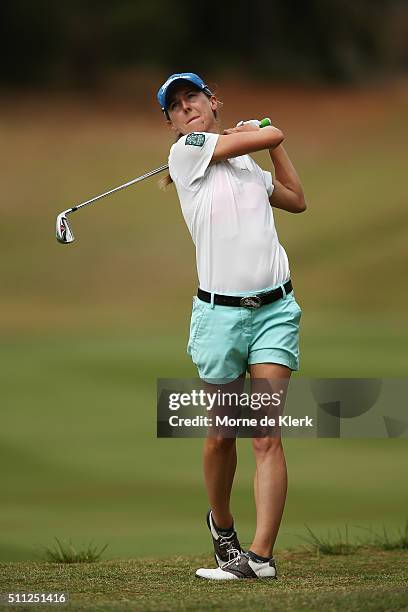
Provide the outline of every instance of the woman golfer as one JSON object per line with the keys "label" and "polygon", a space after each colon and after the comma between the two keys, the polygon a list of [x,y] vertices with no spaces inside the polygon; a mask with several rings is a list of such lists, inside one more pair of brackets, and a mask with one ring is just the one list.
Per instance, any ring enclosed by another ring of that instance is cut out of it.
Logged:
{"label": "woman golfer", "polygon": [[[171,75],[158,91],[158,101],[177,138],[169,154],[169,179],[175,183],[183,214],[196,248],[199,289],[194,299],[188,350],[202,380],[214,384],[242,381],[248,369],[252,381],[289,379],[292,371],[299,368],[298,334],[301,311],[294,296],[286,252],[279,242],[274,222],[272,207],[295,213],[305,211],[306,205],[300,180],[282,145],[283,133],[273,126],[262,128],[254,121],[220,132],[217,111],[220,103],[201,78],[192,72]],[[254,489],[256,508],[256,531],[249,550],[245,552],[241,549],[230,509],[230,496],[237,462],[235,437],[206,437],[204,451],[204,472],[210,507],[206,520],[212,537],[217,568],[197,569],[196,576],[216,580],[276,577],[273,549],[283,513],[287,488],[287,474],[284,453],[280,437],[254,437],[252,441],[256,462]],[[275,172],[274,181],[269,171],[262,170],[248,154],[268,149]]]}

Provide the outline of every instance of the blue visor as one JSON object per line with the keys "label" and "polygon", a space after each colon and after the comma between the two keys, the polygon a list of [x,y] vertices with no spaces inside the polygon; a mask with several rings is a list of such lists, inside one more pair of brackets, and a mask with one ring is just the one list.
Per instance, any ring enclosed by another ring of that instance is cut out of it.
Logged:
{"label": "blue visor", "polygon": [[183,73],[176,73],[170,76],[163,85],[159,88],[157,95],[157,99],[162,109],[162,111],[167,113],[167,101],[166,99],[169,88],[175,83],[179,81],[186,81],[191,83],[195,86],[201,91],[209,95],[212,95],[212,93],[208,87],[204,82],[197,74],[189,72]]}

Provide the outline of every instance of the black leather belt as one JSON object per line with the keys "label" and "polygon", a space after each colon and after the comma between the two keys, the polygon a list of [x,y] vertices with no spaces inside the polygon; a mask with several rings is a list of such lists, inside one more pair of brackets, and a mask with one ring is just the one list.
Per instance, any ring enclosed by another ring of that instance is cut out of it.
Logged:
{"label": "black leather belt", "polygon": [[[243,307],[251,309],[255,309],[278,300],[285,296],[281,286],[271,291],[258,295],[246,296],[242,297],[238,296],[230,296],[219,294],[214,294],[214,304],[218,305],[239,307]],[[197,297],[204,302],[211,303],[211,293],[204,291],[199,288],[197,292]],[[294,289],[290,280],[283,285],[286,295]]]}

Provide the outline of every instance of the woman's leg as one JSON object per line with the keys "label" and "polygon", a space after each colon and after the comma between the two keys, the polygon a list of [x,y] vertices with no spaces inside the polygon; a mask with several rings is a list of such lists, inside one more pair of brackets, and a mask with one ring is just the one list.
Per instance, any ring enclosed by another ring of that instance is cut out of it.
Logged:
{"label": "woman's leg", "polygon": [[234,438],[206,438],[204,446],[204,471],[207,493],[213,517],[217,527],[224,529],[230,528],[234,522],[230,510],[230,499],[233,481],[237,464],[236,445]]}
{"label": "woman's leg", "polygon": [[[207,493],[213,517],[217,527],[226,529],[232,526],[233,518],[230,509],[230,500],[233,481],[237,464],[236,443],[236,439],[222,437],[222,434],[210,430],[209,435],[205,440],[204,447],[204,473]],[[218,390],[226,392],[241,392],[244,384],[245,371],[239,378],[231,383],[221,386],[205,384],[205,392],[214,393]]]}
{"label": "woman's leg", "polygon": [[[284,452],[280,436],[268,437],[253,438],[253,446],[256,463],[256,469],[254,481],[254,490],[257,520],[255,536],[249,550],[263,557],[270,557],[273,553],[273,548],[278,532],[285,504],[287,489],[287,473]],[[291,378],[291,369],[278,364],[255,364],[250,366],[250,372],[253,383],[253,391],[256,387],[256,379],[266,379],[273,386],[273,381]],[[266,383],[262,383],[263,391]]]}

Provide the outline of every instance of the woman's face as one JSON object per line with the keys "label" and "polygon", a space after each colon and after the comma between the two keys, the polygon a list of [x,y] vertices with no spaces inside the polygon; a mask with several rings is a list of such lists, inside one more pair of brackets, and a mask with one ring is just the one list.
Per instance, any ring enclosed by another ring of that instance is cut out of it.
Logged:
{"label": "woman's face", "polygon": [[188,83],[182,83],[175,85],[169,96],[168,112],[172,126],[175,131],[184,135],[193,132],[201,131],[210,132],[217,132],[217,125],[214,113],[217,108],[217,100],[215,96],[208,97],[202,92]]}

